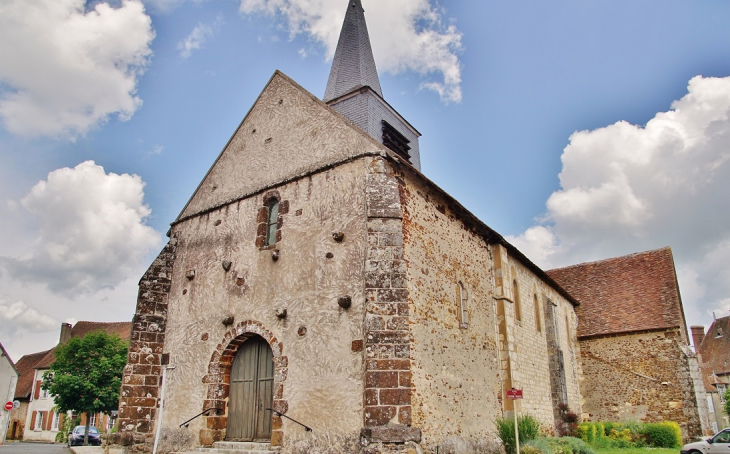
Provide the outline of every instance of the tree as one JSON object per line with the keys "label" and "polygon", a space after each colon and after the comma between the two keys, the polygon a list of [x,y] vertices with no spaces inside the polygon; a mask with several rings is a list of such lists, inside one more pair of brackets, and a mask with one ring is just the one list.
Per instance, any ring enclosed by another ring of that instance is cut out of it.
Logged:
{"label": "tree", "polygon": [[47,390],[54,398],[55,404],[60,412],[76,411],[87,415],[84,439],[84,445],[88,445],[88,434],[90,423],[89,413],[108,413],[117,409],[123,368],[126,363],[128,344],[117,335],[111,335],[103,331],[88,333],[83,338],[73,337],[64,344],[59,345],[55,351],[55,360],[50,366],[50,372],[44,375],[42,389]]}
{"label": "tree", "polygon": [[725,402],[724,405],[724,411],[726,415],[730,416],[730,387],[728,387],[725,391],[724,398]]}

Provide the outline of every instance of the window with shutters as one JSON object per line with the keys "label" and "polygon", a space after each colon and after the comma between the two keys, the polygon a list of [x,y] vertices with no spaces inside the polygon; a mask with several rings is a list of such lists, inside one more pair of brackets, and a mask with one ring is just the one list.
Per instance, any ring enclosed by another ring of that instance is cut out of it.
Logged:
{"label": "window with shutters", "polygon": [[97,414],[96,413],[92,413],[90,417],[90,426],[92,426],[96,427],[97,418]]}
{"label": "window with shutters", "polygon": [[58,412],[54,412],[53,415],[53,420],[51,429],[53,430],[57,430],[59,429],[60,413]]}
{"label": "window with shutters", "polygon": [[38,411],[36,415],[35,426],[34,425],[36,431],[41,431],[43,430],[44,412],[43,412]]}

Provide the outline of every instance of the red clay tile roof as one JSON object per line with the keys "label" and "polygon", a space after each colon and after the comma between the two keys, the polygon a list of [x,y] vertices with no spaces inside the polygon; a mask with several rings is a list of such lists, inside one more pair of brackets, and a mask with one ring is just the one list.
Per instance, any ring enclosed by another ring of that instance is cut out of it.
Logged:
{"label": "red clay tile roof", "polygon": [[721,375],[725,375],[730,374],[730,316],[716,319],[709,328],[704,338],[697,349],[698,353],[702,355],[703,369],[706,367],[708,372]]}
{"label": "red clay tile roof", "polygon": [[35,365],[51,351],[49,350],[22,356],[15,365],[19,375],[18,381],[16,386],[15,399],[29,399],[32,390]]}
{"label": "red clay tile roof", "polygon": [[[82,338],[88,333],[101,330],[111,334],[117,334],[124,340],[129,341],[131,334],[132,322],[99,322],[79,321],[71,328],[71,337],[77,337]],[[45,356],[36,364],[35,369],[47,369],[55,360],[55,352],[56,346],[53,349],[49,350]]]}
{"label": "red clay tile roof", "polygon": [[686,336],[685,320],[674,265],[671,248],[664,248],[600,261],[580,264],[564,268],[547,271],[547,274],[576,299],[581,303],[576,309],[579,320],[578,336],[582,337],[680,327],[683,336]]}

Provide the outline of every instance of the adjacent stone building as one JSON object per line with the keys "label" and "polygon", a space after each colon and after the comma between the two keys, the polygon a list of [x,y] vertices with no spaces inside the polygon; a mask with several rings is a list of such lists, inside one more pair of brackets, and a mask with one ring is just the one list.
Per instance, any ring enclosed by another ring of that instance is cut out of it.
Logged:
{"label": "adjacent stone building", "polygon": [[725,392],[730,386],[730,316],[716,318],[710,326],[706,335],[703,326],[691,326],[694,346],[700,358],[703,382],[707,396],[707,402],[709,409],[710,422],[713,433],[730,426],[730,417],[724,412],[725,398]]}
{"label": "adjacent stone building", "polygon": [[689,346],[685,319],[671,249],[666,248],[548,271],[549,275],[581,303],[577,309],[580,352],[584,380],[582,386],[584,420],[615,421],[635,420],[651,422],[670,420],[680,423],[685,438],[699,437],[709,430],[708,411],[697,358]]}

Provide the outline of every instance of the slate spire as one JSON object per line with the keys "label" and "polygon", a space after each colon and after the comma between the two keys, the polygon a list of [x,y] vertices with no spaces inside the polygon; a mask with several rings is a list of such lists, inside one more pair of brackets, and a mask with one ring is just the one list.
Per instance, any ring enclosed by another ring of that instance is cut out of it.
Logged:
{"label": "slate spire", "polygon": [[374,59],[364,15],[364,11],[361,0],[349,0],[347,12],[344,21],[323,100],[327,102],[346,94],[359,87],[368,86],[382,98],[382,92]]}

